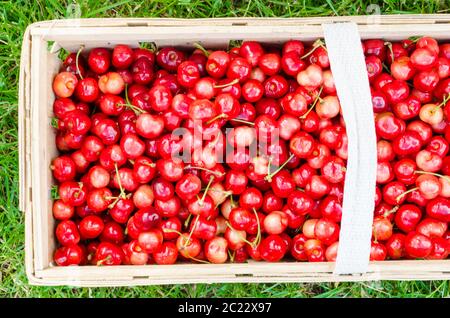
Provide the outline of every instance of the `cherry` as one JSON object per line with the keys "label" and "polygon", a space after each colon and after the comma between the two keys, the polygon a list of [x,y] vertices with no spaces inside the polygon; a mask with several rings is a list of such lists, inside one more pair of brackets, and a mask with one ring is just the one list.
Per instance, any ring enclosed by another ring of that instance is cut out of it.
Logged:
{"label": "cherry", "polygon": [[433,198],[427,203],[426,207],[426,211],[427,215],[443,222],[450,222],[450,202],[447,198],[439,197],[435,197],[437,198]]}
{"label": "cherry", "polygon": [[326,245],[330,245],[338,240],[339,236],[339,233],[340,229],[338,224],[328,219],[324,218],[318,220],[314,227],[314,234],[316,238]]}
{"label": "cherry", "polygon": [[91,70],[98,74],[102,74],[106,72],[109,68],[111,63],[111,53],[108,49],[104,48],[95,48],[90,51],[88,58],[88,64]]}
{"label": "cherry", "polygon": [[56,237],[59,243],[64,246],[69,246],[78,244],[80,240],[80,234],[78,230],[77,225],[71,220],[62,220],[57,226],[55,232]]}
{"label": "cherry", "polygon": [[429,218],[425,218],[418,224],[416,228],[416,232],[424,235],[431,238],[442,237],[443,237],[448,228],[446,222],[443,222],[435,219]]}
{"label": "cherry", "polygon": [[241,171],[231,170],[226,174],[225,179],[225,188],[227,191],[231,191],[234,195],[238,195],[242,193],[246,188],[248,181],[248,179],[244,172]]}
{"label": "cherry", "polygon": [[172,47],[166,47],[159,50],[156,55],[156,63],[164,69],[170,72],[176,72],[178,67],[183,61],[187,60],[184,52],[176,49]]}
{"label": "cherry", "polygon": [[73,74],[69,72],[61,72],[56,75],[53,81],[52,87],[54,92],[57,97],[64,98],[71,97],[74,92],[79,83],[77,77]]}
{"label": "cherry", "polygon": [[239,55],[245,58],[252,67],[254,67],[257,65],[259,60],[264,53],[264,51],[262,47],[258,42],[252,41],[244,41],[239,49]]}
{"label": "cherry", "polygon": [[370,260],[373,261],[382,261],[386,259],[387,255],[387,251],[386,247],[383,244],[379,243],[373,242],[371,243],[370,256]]}
{"label": "cherry", "polygon": [[139,246],[141,247],[143,251],[147,253],[151,253],[155,252],[158,248],[160,248],[163,242],[163,232],[159,229],[150,229],[152,230],[145,231],[140,233],[138,239]]}
{"label": "cherry", "polygon": [[108,171],[104,168],[101,166],[98,165],[94,166],[89,170],[88,175],[89,181],[91,186],[95,188],[102,188],[107,187],[110,181],[110,175]]}
{"label": "cherry", "polygon": [[171,242],[163,242],[161,246],[153,252],[153,258],[156,264],[161,265],[167,265],[174,264],[176,261],[178,257],[178,250],[175,244]]}
{"label": "cherry", "polygon": [[282,259],[286,253],[287,249],[286,245],[283,240],[279,235],[269,235],[260,242],[259,247],[259,251],[262,259],[268,262],[276,262]]}
{"label": "cherry", "polygon": [[296,78],[299,85],[305,87],[312,89],[319,87],[323,82],[323,72],[321,67],[315,64],[310,64],[306,69],[301,71],[297,74],[297,78]]}
{"label": "cherry", "polygon": [[149,257],[149,255],[142,250],[137,241],[138,240],[134,240],[121,246],[124,253],[124,259],[123,263],[125,264],[132,265],[143,265],[147,264]]}
{"label": "cherry", "polygon": [[292,238],[292,245],[290,251],[290,253],[296,260],[301,261],[306,261],[308,258],[305,251],[304,246],[305,242],[309,239],[302,234],[298,234]]}
{"label": "cherry", "polygon": [[305,242],[304,247],[307,258],[309,262],[321,262],[325,261],[325,253],[323,244],[318,240],[314,239],[310,239]]}
{"label": "cherry", "polygon": [[206,241],[204,247],[204,251],[205,255],[209,262],[216,264],[220,264],[226,262],[228,258],[228,244],[227,240],[221,237],[215,237]]}
{"label": "cherry", "polygon": [[142,155],[144,153],[145,149],[145,145],[143,141],[136,135],[131,133],[126,133],[128,134],[123,135],[121,139],[120,140],[120,147],[125,156],[129,159],[135,159]]}
{"label": "cherry", "polygon": [[57,200],[55,201],[54,201],[52,209],[53,217],[58,220],[69,220],[74,215],[74,211],[75,211],[74,207],[70,205],[65,203],[61,200]]}
{"label": "cherry", "polygon": [[59,196],[63,203],[73,206],[81,206],[85,202],[87,193],[86,188],[81,182],[68,181],[62,182],[58,188],[58,192]]}
{"label": "cherry", "polygon": [[105,211],[112,202],[112,193],[110,189],[108,188],[99,188],[101,189],[96,189],[92,190],[87,194],[86,199],[87,204],[90,209],[96,213],[100,213],[103,211]]}
{"label": "cherry", "polygon": [[292,76],[296,76],[298,73],[306,68],[306,63],[301,59],[301,55],[300,53],[299,55],[297,51],[291,51],[284,53],[281,57],[281,67],[282,69],[287,75]]}
{"label": "cherry", "polygon": [[405,235],[400,233],[394,233],[388,240],[386,243],[386,248],[387,254],[391,260],[392,259],[396,260],[405,256]]}
{"label": "cherry", "polygon": [[93,239],[99,236],[102,232],[104,228],[104,224],[103,220],[99,217],[95,215],[89,215],[82,219],[79,224],[78,228],[82,239]]}
{"label": "cherry", "polygon": [[419,99],[411,95],[402,101],[393,105],[392,106],[392,110],[395,115],[399,118],[403,120],[408,120],[413,118],[419,115],[420,110],[421,106]]}
{"label": "cherry", "polygon": [[95,135],[100,138],[102,142],[106,145],[111,145],[117,143],[120,137],[120,131],[117,122],[111,119],[107,118],[108,119],[102,119],[96,124],[98,125],[94,125],[92,130]]}
{"label": "cherry", "polygon": [[419,169],[420,169],[427,172],[436,172],[440,170],[442,165],[442,158],[438,155],[435,153],[431,152],[427,150],[422,150],[416,154],[416,163]]}
{"label": "cherry", "polygon": [[125,102],[120,96],[113,95],[113,94],[108,93],[101,96],[100,95],[99,102],[99,106],[103,113],[110,116],[117,116],[121,114],[125,108],[124,106]]}
{"label": "cherry", "polygon": [[315,175],[311,177],[311,178],[308,182],[305,187],[305,193],[315,200],[319,199],[326,195],[330,192],[330,184],[325,177],[316,175]]}
{"label": "cherry", "polygon": [[153,65],[152,63],[148,58],[144,57],[140,57],[135,60],[134,61],[131,67],[131,74],[133,82],[140,85],[146,85],[150,83],[153,79],[155,77],[153,69]]}
{"label": "cherry", "polygon": [[271,212],[264,218],[263,227],[266,233],[271,234],[279,234],[283,233],[286,229],[288,225],[289,219],[286,213],[285,213],[281,211],[275,211]]}
{"label": "cherry", "polygon": [[422,144],[420,135],[416,132],[411,130],[408,130],[396,137],[392,142],[393,151],[399,155],[405,155],[417,153],[421,148]]}
{"label": "cherry", "polygon": [[178,196],[183,200],[188,200],[194,197],[200,192],[201,188],[201,180],[195,175],[190,173],[182,176],[180,180],[176,183],[175,191]]}
{"label": "cherry", "polygon": [[136,190],[133,195],[133,202],[136,207],[136,208],[141,209],[146,208],[151,206],[154,201],[154,195],[153,190],[151,186],[146,184],[144,184],[139,186]]}
{"label": "cherry", "polygon": [[116,95],[121,93],[125,87],[125,83],[122,77],[119,73],[115,72],[109,72],[99,77],[98,86],[100,90],[101,91],[105,94],[114,94]]}
{"label": "cherry", "polygon": [[178,213],[180,209],[181,204],[179,199],[175,196],[165,201],[159,200],[155,200],[154,202],[154,206],[157,211],[161,216],[165,217],[169,217],[176,216]]}
{"label": "cherry", "polygon": [[406,191],[406,186],[402,183],[398,181],[392,181],[384,186],[383,189],[383,198],[386,203],[393,205],[401,204],[405,199],[405,195],[401,195]]}
{"label": "cherry", "polygon": [[103,149],[100,154],[99,159],[100,165],[104,168],[109,171],[111,171],[114,169],[116,164],[118,168],[119,167],[125,164],[127,160],[124,153],[119,145],[110,145]]}
{"label": "cherry", "polygon": [[391,222],[386,218],[382,216],[377,216],[379,217],[375,217],[373,223],[372,227],[372,231],[373,239],[376,241],[385,241],[389,239],[392,236],[393,232],[393,226]]}
{"label": "cherry", "polygon": [[226,77],[232,80],[237,79],[238,79],[241,84],[250,78],[251,65],[249,63],[245,58],[238,57],[230,61],[226,74]]}
{"label": "cherry", "polygon": [[446,240],[439,237],[440,238],[432,238],[433,247],[432,252],[425,258],[428,259],[445,259],[447,258],[449,254],[448,247],[448,243]]}
{"label": "cherry", "polygon": [[99,91],[99,85],[97,81],[93,78],[89,77],[86,77],[78,82],[78,83],[75,90],[75,96],[81,101],[87,103],[91,103],[95,101],[96,101],[100,94]]}
{"label": "cherry", "polygon": [[416,258],[424,258],[428,256],[432,252],[433,248],[433,244],[430,238],[422,234],[414,232],[409,232],[405,238],[405,249],[406,253],[409,257]]}
{"label": "cherry", "polygon": [[[183,233],[183,234],[179,236],[176,242],[176,246],[180,254],[184,257],[188,259],[192,259],[197,257],[200,254],[201,250],[201,241],[196,238],[189,235],[189,233]],[[218,241],[223,244],[224,242],[226,243],[225,239]],[[218,247],[216,246],[218,245],[213,245],[214,246]]]}
{"label": "cherry", "polygon": [[126,69],[130,66],[133,61],[133,50],[128,46],[119,44],[114,47],[111,58],[111,62],[114,67],[118,69]]}
{"label": "cherry", "polygon": [[290,151],[298,157],[301,158],[308,158],[313,152],[315,144],[314,138],[309,134],[305,132],[300,132],[296,134],[295,134],[290,141],[289,148],[290,146]]}
{"label": "cherry", "polygon": [[336,223],[340,222],[342,217],[342,202],[337,196],[333,195],[329,195],[325,197],[324,197],[319,205],[319,209],[323,217],[328,219]]}
{"label": "cherry", "polygon": [[416,131],[420,135],[423,146],[424,145],[428,143],[432,137],[432,131],[431,127],[427,124],[419,120],[418,120],[410,122],[407,126],[405,130],[412,130]]}
{"label": "cherry", "polygon": [[122,249],[118,246],[109,242],[102,242],[98,245],[93,261],[98,266],[105,266],[118,265],[122,264],[123,260],[124,260],[125,256]]}
{"label": "cherry", "polygon": [[398,210],[395,215],[395,223],[398,228],[406,233],[412,232],[420,221],[422,216],[422,212],[417,206],[410,204],[406,204],[401,206]]}
{"label": "cherry", "polygon": [[129,218],[135,207],[135,206],[132,199],[124,198],[126,199],[120,198],[109,211],[109,214],[115,222],[122,224],[126,223]]}
{"label": "cherry", "polygon": [[140,231],[149,231],[149,230],[157,227],[158,226],[161,219],[160,215],[157,212],[155,208],[151,207],[146,207],[148,208],[143,208],[139,210],[134,214],[133,219],[134,224],[136,228]]}
{"label": "cherry", "polygon": [[445,157],[449,151],[450,147],[449,144],[443,137],[439,136],[435,136],[430,139],[430,140],[426,148],[429,151],[436,154],[440,157]]}
{"label": "cherry", "polygon": [[435,66],[437,62],[438,56],[435,52],[433,52],[427,48],[416,48],[412,53],[410,57],[413,67],[421,71],[428,70]]}
{"label": "cherry", "polygon": [[82,247],[78,245],[72,245],[70,246],[63,246],[57,249],[56,250],[54,254],[53,258],[55,262],[58,266],[63,266],[80,265],[83,261],[85,257],[85,253]]}
{"label": "cherry", "polygon": [[[367,72],[368,73],[369,81],[372,82],[377,76],[381,74],[382,70],[382,64],[381,60],[377,57],[373,55],[370,55],[365,59]],[[399,73],[401,73],[394,67],[396,66],[391,65],[391,72],[394,77],[397,78],[395,75]]]}
{"label": "cherry", "polygon": [[325,251],[325,257],[328,262],[335,262],[337,258],[338,248],[339,243],[338,241],[333,243],[330,246],[329,245]]}
{"label": "cherry", "polygon": [[314,203],[313,199],[308,195],[304,192],[298,190],[294,190],[288,198],[287,202],[290,209],[295,213],[299,215],[305,215],[312,210]]}
{"label": "cherry", "polygon": [[63,155],[54,159],[52,162],[51,167],[53,174],[54,177],[60,182],[70,181],[74,179],[76,175],[77,171],[76,170],[77,168],[75,163],[73,159],[67,155]]}

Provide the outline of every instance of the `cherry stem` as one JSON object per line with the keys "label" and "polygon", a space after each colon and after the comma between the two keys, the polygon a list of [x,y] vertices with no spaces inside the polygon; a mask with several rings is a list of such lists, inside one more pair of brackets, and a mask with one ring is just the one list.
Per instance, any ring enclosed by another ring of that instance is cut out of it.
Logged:
{"label": "cherry stem", "polygon": [[127,107],[131,109],[138,115],[142,113],[147,113],[146,111],[142,109],[131,104],[125,103],[126,104],[122,103],[118,103],[120,104],[117,104],[117,106],[122,106]]}
{"label": "cherry stem", "polygon": [[177,231],[178,230],[164,228],[163,231],[165,233],[175,233],[181,236],[182,234],[181,232]]}
{"label": "cherry stem", "polygon": [[225,118],[229,117],[225,114],[223,113],[221,114],[220,114],[210,120],[205,123],[208,125],[209,125],[215,121],[219,119]]}
{"label": "cherry stem", "polygon": [[76,63],[76,67],[79,77],[80,75],[80,79],[83,80],[83,77],[80,71],[79,66],[79,57],[81,53],[84,48],[84,45],[81,45],[78,51],[77,50],[75,65]]}
{"label": "cherry stem", "polygon": [[389,216],[391,214],[395,213],[399,208],[399,206],[398,205],[394,206],[391,210],[385,212],[383,215],[385,217]]}
{"label": "cherry stem", "polygon": [[156,166],[156,164],[154,163],[149,163],[146,162],[142,163],[143,165],[148,166],[152,168],[155,168]]}
{"label": "cherry stem", "polygon": [[128,84],[125,84],[125,98],[126,104],[131,105],[130,100],[129,102],[128,89]]}
{"label": "cherry stem", "polygon": [[119,197],[121,197],[125,199],[126,198],[126,194],[123,188],[121,183],[120,176],[118,169],[117,163],[115,161],[114,165],[117,179],[120,190],[120,194]]}
{"label": "cherry stem", "polygon": [[200,215],[196,215],[198,216],[196,217],[194,223],[192,227],[192,230],[190,232],[187,240],[183,246],[183,248],[186,248],[187,246],[191,240],[192,234],[193,236],[193,231],[194,231],[199,219]]}
{"label": "cherry stem", "polygon": [[[295,155],[294,154],[290,154],[292,155],[281,165],[273,172],[267,175],[265,178],[266,181],[271,182],[273,177],[284,168],[284,167],[289,161],[293,159]],[[270,168],[270,165],[269,166]]]}
{"label": "cherry stem", "polygon": [[230,259],[230,262],[234,263],[235,255],[236,251],[232,251],[234,252],[232,254],[228,249],[228,255]]}
{"label": "cherry stem", "polygon": [[257,234],[252,246],[255,247],[259,245],[261,240],[261,230],[259,217],[257,212],[255,208],[253,208],[254,213],[257,221]]}
{"label": "cherry stem", "polygon": [[97,261],[96,265],[99,266],[103,265],[106,262],[110,260],[111,260],[112,256],[111,258],[111,255],[107,255],[104,259]]}
{"label": "cherry stem", "polygon": [[221,177],[226,173],[219,173],[221,172],[211,170],[206,168],[193,166],[189,165],[187,166],[185,166],[184,169],[193,169],[205,171],[217,176],[217,177]]}
{"label": "cherry stem", "polygon": [[209,188],[211,185],[214,179],[214,176],[211,176],[206,188],[200,201],[199,205],[203,205],[204,201],[205,198],[209,189]]}
{"label": "cherry stem", "polygon": [[325,49],[326,51],[326,46],[325,48],[324,43],[320,38],[313,43],[312,48],[309,52],[299,58],[303,59],[311,55],[317,48],[321,47]]}
{"label": "cherry stem", "polygon": [[187,228],[192,217],[192,216],[191,212],[186,219],[184,223],[184,227]]}
{"label": "cherry stem", "polygon": [[203,52],[203,54],[207,57],[211,54],[200,44],[196,42],[192,44],[194,45],[193,46]]}
{"label": "cherry stem", "polygon": [[225,88],[236,84],[239,83],[239,79],[235,78],[237,79],[232,80],[231,82],[219,85],[213,85],[213,88]]}
{"label": "cherry stem", "polygon": [[443,101],[434,108],[433,107],[432,113],[433,113],[438,109],[446,104],[450,98],[450,95],[444,95],[443,97]]}
{"label": "cherry stem", "polygon": [[228,227],[232,230],[236,232],[236,233],[241,239],[243,241],[253,247],[254,247],[253,242],[248,241],[248,240],[240,235],[239,231],[235,230],[227,220],[226,223],[227,227]]}
{"label": "cherry stem", "polygon": [[391,57],[391,60],[393,63],[394,59],[394,54],[393,50],[392,43],[388,41],[384,42],[384,45],[387,46],[388,49],[390,53]]}
{"label": "cherry stem", "polygon": [[420,174],[431,175],[441,178],[446,179],[449,183],[450,181],[450,177],[448,176],[436,173],[430,172],[419,170],[417,171],[416,171],[413,173]]}
{"label": "cherry stem", "polygon": [[300,115],[300,119],[305,119],[309,113],[313,110],[318,101],[321,99],[320,96],[322,92],[323,88],[323,86],[322,85],[319,91],[317,96],[312,105],[307,111],[306,113],[301,116]]}
{"label": "cherry stem", "polygon": [[188,258],[200,263],[207,264],[211,264],[211,262],[198,259],[189,255],[189,253],[187,254],[188,256]]}
{"label": "cherry stem", "polygon": [[396,202],[399,202],[399,200],[409,193],[413,192],[414,191],[420,189],[417,187],[413,188],[412,188],[404,192],[396,197]]}
{"label": "cherry stem", "polygon": [[236,118],[234,118],[230,120],[233,121],[247,124],[252,126],[256,125],[254,123],[240,119]]}

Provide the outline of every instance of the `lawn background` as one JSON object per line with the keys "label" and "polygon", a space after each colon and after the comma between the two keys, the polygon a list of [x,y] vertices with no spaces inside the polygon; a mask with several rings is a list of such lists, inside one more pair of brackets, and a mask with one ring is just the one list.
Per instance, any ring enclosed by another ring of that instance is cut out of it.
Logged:
{"label": "lawn background", "polygon": [[356,15],[372,14],[450,13],[450,0],[424,0],[420,1],[402,0],[368,1],[359,0],[325,1],[296,0],[286,1],[264,1],[260,0],[246,1],[207,0],[139,1],[102,1],[94,0],[72,1],[43,0],[37,1],[0,1],[0,276],[0,297],[450,297],[450,281],[414,282],[389,282],[298,284],[211,284],[110,288],[37,287],[28,285],[24,267],[24,218],[18,207],[17,98],[17,91],[20,53],[23,33],[27,25],[37,21],[75,17],[91,18],[108,17],[156,17],[179,18],[241,17],[296,17],[319,16]]}

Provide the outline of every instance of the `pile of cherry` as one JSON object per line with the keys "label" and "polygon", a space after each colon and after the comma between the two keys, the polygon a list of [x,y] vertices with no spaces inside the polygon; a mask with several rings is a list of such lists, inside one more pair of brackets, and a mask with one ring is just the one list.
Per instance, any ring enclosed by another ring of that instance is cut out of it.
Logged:
{"label": "pile of cherry", "polygon": [[[314,262],[335,260],[337,256],[347,155],[347,137],[325,45],[319,40],[306,47],[301,41],[290,40],[281,47],[263,47],[259,43],[249,41],[227,51],[207,51],[199,45],[191,53],[167,46],[156,51],[119,45],[112,49],[96,48],[68,54],[53,82],[56,143],[60,155],[52,161],[51,169],[57,182],[53,212],[57,224],[55,232],[59,245],[53,256],[56,265],[174,264],[177,260],[205,263],[244,262],[248,259],[276,262],[285,259]],[[378,163],[371,260],[400,259],[446,259],[450,251],[450,233],[447,228],[450,220],[450,150],[450,44],[441,44],[427,36],[393,43],[380,40],[367,40],[362,43],[371,87],[376,130]]]}

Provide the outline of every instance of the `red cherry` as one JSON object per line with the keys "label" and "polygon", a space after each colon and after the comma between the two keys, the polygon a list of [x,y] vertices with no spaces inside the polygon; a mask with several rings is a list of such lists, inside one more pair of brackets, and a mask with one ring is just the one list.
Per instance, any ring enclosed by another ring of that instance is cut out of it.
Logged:
{"label": "red cherry", "polygon": [[118,246],[109,242],[102,242],[98,245],[93,261],[98,266],[105,266],[118,265],[122,264],[124,258],[124,254],[122,249]]}
{"label": "red cherry", "polygon": [[432,252],[433,248],[433,244],[430,238],[429,238],[424,235],[415,232],[411,232],[406,235],[405,241],[405,249],[406,253],[409,257],[416,258],[424,258],[428,256]]}
{"label": "red cherry", "polygon": [[395,259],[393,260],[399,259],[405,256],[405,234],[395,233],[390,237],[386,243],[386,247],[387,253],[390,259]]}
{"label": "red cherry", "polygon": [[282,238],[278,235],[269,235],[260,242],[259,249],[262,259],[268,262],[277,262],[283,258],[287,250],[286,246]]}
{"label": "red cherry", "polygon": [[57,249],[54,254],[53,258],[55,262],[58,266],[62,266],[79,265],[81,264],[85,256],[84,250],[78,245],[72,245],[70,246],[63,246]]}
{"label": "red cherry", "polygon": [[63,220],[57,225],[55,233],[57,239],[60,244],[64,246],[69,246],[78,244],[80,240],[80,234],[76,225],[72,220]]}
{"label": "red cherry", "polygon": [[102,233],[104,226],[103,220],[99,217],[95,215],[89,215],[82,219],[79,224],[79,231],[82,239],[93,239],[97,237]]}
{"label": "red cherry", "polygon": [[165,47],[158,51],[156,55],[156,60],[157,64],[166,70],[170,72],[175,72],[180,64],[186,59],[185,53],[172,47]]}

